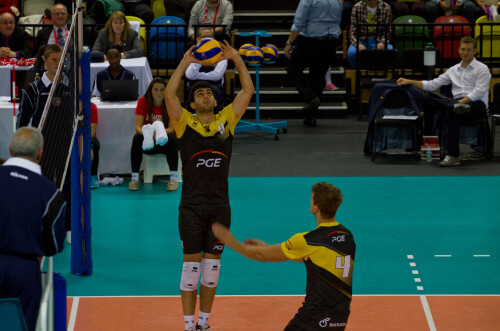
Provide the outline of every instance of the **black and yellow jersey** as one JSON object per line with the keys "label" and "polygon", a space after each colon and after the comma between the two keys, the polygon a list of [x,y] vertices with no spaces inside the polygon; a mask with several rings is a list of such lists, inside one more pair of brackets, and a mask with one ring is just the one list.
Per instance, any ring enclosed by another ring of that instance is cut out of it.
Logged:
{"label": "black and yellow jersey", "polygon": [[172,121],[179,141],[179,145],[182,164],[183,179],[181,203],[206,204],[229,203],[228,192],[228,177],[234,131],[238,121],[230,104],[220,111],[209,124],[201,124],[195,115],[183,108],[183,112],[179,121]]}
{"label": "black and yellow jersey", "polygon": [[349,311],[352,294],[352,274],[356,247],[352,233],[338,222],[334,221],[329,223],[322,223],[315,229],[309,232],[296,234],[287,241],[281,244],[281,249],[288,258],[294,260],[303,259],[307,272],[306,298],[301,309],[306,309],[329,311]]}

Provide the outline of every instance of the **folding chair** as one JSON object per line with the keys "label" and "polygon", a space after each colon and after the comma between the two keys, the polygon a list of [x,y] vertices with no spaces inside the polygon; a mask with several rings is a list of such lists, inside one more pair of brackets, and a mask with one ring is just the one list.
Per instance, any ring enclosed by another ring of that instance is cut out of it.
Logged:
{"label": "folding chair", "polygon": [[357,84],[356,90],[359,113],[358,120],[361,120],[362,112],[363,88],[371,89],[376,84],[382,82],[395,82],[396,70],[399,66],[399,60],[397,51],[384,49],[385,50],[364,50],[359,52],[356,70],[357,76],[356,80]]}
{"label": "folding chair", "polygon": [[[434,23],[434,43],[436,47],[442,55],[443,63],[450,64],[455,64],[460,58],[458,51],[460,40],[463,36],[471,36],[471,27],[467,25],[463,25],[470,22],[464,17],[457,15],[449,15],[447,16],[442,16],[436,19]],[[459,25],[454,25],[456,24],[463,24]]]}
{"label": "folding chair", "polygon": [[476,40],[478,57],[483,61],[490,61],[498,64],[500,61],[500,19],[494,22],[490,22],[486,16],[483,16],[476,20],[476,24],[474,29],[475,33],[474,34]]}
{"label": "folding chair", "polygon": [[2,330],[17,331],[28,331],[27,326],[25,320],[24,315],[20,301],[16,298],[8,298],[6,299],[0,299],[0,322]]}
{"label": "folding chair", "polygon": [[[425,47],[429,36],[426,19],[422,17],[414,15],[405,15],[397,18],[393,21],[394,31],[394,48],[398,50],[400,56],[402,57],[403,51],[410,48],[417,49]],[[406,24],[403,26],[398,26],[398,24]],[[407,25],[412,23],[412,26]]]}
{"label": "folding chair", "polygon": [[[186,25],[185,21],[178,17],[172,16],[164,16],[154,19],[151,23],[150,36],[151,58],[151,63],[155,66],[169,64],[176,65],[179,60],[183,58],[186,30]],[[183,25],[185,26],[159,27],[154,25],[171,25]]]}

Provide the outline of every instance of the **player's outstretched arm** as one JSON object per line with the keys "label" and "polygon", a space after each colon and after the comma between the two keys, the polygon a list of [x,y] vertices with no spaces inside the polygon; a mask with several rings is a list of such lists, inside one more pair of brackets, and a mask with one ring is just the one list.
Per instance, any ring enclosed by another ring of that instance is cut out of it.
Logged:
{"label": "player's outstretched arm", "polygon": [[221,43],[223,54],[220,60],[228,59],[233,61],[238,72],[240,79],[240,83],[242,87],[241,91],[237,95],[233,102],[232,106],[234,114],[238,119],[243,116],[253,95],[255,89],[251,78],[246,66],[238,52],[233,48],[229,44],[225,39],[223,44]]}
{"label": "player's outstretched arm", "polygon": [[272,261],[277,262],[290,260],[285,255],[281,249],[281,244],[271,245],[265,244],[263,241],[252,239],[252,243],[241,243],[235,238],[228,228],[218,223],[214,223],[212,227],[214,235],[226,245],[246,257],[260,261]]}
{"label": "player's outstretched arm", "polygon": [[166,88],[164,93],[164,97],[168,114],[170,118],[175,121],[179,120],[182,114],[182,106],[180,101],[177,96],[177,91],[186,70],[191,63],[202,63],[194,57],[193,51],[196,45],[193,45],[184,55],[183,59],[181,60],[174,73],[169,80]]}

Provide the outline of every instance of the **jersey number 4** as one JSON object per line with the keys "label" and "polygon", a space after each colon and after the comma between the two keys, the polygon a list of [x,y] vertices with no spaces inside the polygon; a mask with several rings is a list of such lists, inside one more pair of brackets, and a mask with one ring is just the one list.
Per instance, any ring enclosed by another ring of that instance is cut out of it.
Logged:
{"label": "jersey number 4", "polygon": [[[336,269],[343,269],[343,272],[342,277],[345,278],[349,276],[350,266],[350,255],[346,255],[345,257],[341,257],[341,256],[336,257]],[[344,260],[344,264],[342,263],[343,261],[341,260]]]}

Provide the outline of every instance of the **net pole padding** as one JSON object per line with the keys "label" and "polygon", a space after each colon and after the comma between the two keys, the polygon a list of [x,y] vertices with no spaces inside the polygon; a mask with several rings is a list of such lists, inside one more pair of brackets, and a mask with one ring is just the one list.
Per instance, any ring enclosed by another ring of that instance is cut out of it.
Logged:
{"label": "net pole padding", "polygon": [[90,187],[90,177],[91,159],[90,155],[91,145],[91,136],[90,119],[91,115],[90,106],[91,93],[90,86],[90,49],[83,50],[83,14],[81,8],[81,0],[79,0],[77,7],[78,23],[78,36],[77,40],[79,81],[77,83],[79,96],[77,105],[78,109],[78,125],[76,131],[76,135],[78,143],[73,145],[71,171],[72,179],[72,233],[71,260],[71,273],[82,276],[85,275],[92,275],[93,271],[91,236]]}

